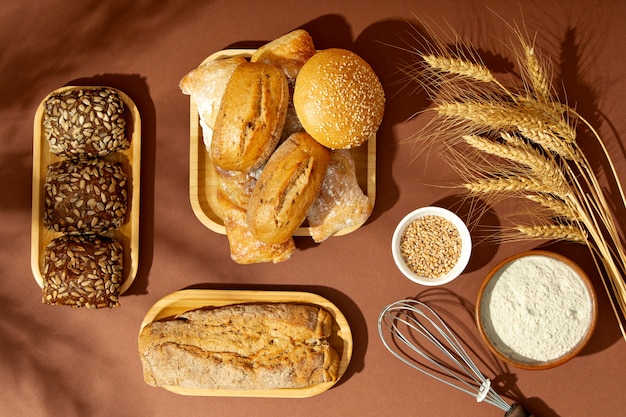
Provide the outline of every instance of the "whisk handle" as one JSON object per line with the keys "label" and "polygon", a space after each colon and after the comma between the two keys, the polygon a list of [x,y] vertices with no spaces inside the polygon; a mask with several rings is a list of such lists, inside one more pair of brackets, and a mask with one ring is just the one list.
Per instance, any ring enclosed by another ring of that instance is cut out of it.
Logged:
{"label": "whisk handle", "polygon": [[509,410],[505,413],[505,417],[533,417],[533,414],[530,413],[524,410],[522,406],[518,403],[514,403]]}

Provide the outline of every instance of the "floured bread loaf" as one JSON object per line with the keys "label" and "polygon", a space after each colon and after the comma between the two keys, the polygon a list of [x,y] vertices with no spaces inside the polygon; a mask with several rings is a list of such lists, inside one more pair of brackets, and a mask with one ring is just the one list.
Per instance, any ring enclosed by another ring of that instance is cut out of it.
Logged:
{"label": "floured bread loaf", "polygon": [[349,150],[332,150],[329,164],[320,192],[307,213],[307,218],[311,235],[315,242],[321,242],[344,228],[361,226],[369,217],[373,209],[369,198],[363,192],[359,185],[356,175],[355,163]]}
{"label": "floured bread loaf", "polygon": [[285,303],[267,303],[263,304],[237,304],[214,308],[190,311],[168,320],[149,323],[140,332],[138,344],[145,382],[153,386],[171,386],[204,389],[254,390],[286,388],[301,388],[336,380],[338,376],[339,356],[326,340],[331,334],[332,316],[327,311],[317,306]]}
{"label": "floured bread loaf", "polygon": [[203,64],[194,69],[184,76],[179,83],[179,87],[183,93],[192,97],[197,106],[200,123],[203,133],[203,140],[206,148],[209,149],[213,135],[215,123],[223,95],[228,81],[235,70],[241,63],[246,62],[245,58],[238,56],[210,61]]}

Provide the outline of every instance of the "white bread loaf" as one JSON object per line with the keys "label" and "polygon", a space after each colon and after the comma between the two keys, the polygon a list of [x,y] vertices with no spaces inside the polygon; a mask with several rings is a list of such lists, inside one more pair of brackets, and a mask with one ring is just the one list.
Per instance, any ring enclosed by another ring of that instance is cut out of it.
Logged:
{"label": "white bread loaf", "polygon": [[214,60],[202,64],[185,75],[178,84],[183,93],[192,97],[197,106],[198,113],[203,134],[203,140],[206,148],[209,149],[213,135],[216,119],[227,83],[235,69],[242,63],[246,62],[245,58],[238,56]]}

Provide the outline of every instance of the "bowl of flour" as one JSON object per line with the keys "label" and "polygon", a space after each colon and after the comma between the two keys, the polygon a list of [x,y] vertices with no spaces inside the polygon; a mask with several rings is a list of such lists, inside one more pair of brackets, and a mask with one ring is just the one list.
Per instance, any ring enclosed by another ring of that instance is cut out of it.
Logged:
{"label": "bowl of flour", "polygon": [[479,291],[476,307],[476,318],[481,335],[492,352],[502,359],[517,367],[528,369],[546,369],[562,364],[577,355],[588,342],[595,328],[597,317],[597,301],[593,287],[584,271],[569,259],[556,253],[540,250],[533,250],[520,253],[504,260],[489,273]]}

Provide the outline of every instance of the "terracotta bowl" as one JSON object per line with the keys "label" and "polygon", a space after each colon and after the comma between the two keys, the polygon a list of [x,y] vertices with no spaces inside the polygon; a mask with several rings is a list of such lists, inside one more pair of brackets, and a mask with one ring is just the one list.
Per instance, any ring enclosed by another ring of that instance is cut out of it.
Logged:
{"label": "terracotta bowl", "polygon": [[[519,253],[504,260],[493,268],[482,283],[478,293],[475,314],[480,334],[490,350],[502,360],[518,368],[539,370],[558,366],[578,355],[590,339],[595,329],[597,318],[597,298],[591,282],[582,269],[568,258],[552,252],[540,250],[532,250]],[[512,277],[513,271],[523,262],[541,261],[542,257],[550,258],[559,268],[564,267],[571,272],[567,274],[570,287],[563,285],[566,281],[561,274],[547,272],[547,266],[538,265],[528,269],[527,276],[531,285],[526,288],[520,288]],[[582,301],[582,305],[558,297],[555,290],[557,274],[560,280],[559,284],[566,288],[575,288]],[[559,316],[565,321],[556,325],[547,318]],[[544,352],[531,351],[529,347],[535,345]],[[516,329],[515,336],[509,334],[507,329]],[[551,341],[564,337],[565,334],[573,337],[566,336],[567,340]],[[548,274],[540,279],[539,274]],[[548,282],[543,278],[550,277]]]}

